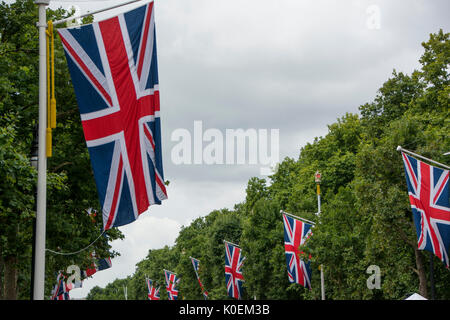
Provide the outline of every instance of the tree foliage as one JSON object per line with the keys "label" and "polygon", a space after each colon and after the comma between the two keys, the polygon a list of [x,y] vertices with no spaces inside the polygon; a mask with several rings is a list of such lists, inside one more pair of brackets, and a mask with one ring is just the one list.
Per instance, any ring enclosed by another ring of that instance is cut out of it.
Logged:
{"label": "tree foliage", "polygon": [[[38,19],[38,8],[32,0],[19,0],[10,4],[0,3],[0,99],[0,295],[0,299],[26,299],[30,298],[33,222],[35,215],[35,199],[36,171],[30,164],[30,156],[33,139],[33,128],[37,126],[38,112],[38,60],[38,30],[36,26]],[[93,223],[85,211],[90,207],[99,210],[99,204],[88,153],[85,143],[75,97],[60,40],[55,42],[55,74],[57,109],[57,127],[53,132],[53,156],[47,159],[47,195],[46,248],[64,253],[77,251],[87,246],[99,236],[102,226],[101,218]],[[56,255],[47,251],[46,258],[46,280],[45,297],[49,296],[59,270],[66,270],[69,265],[76,264],[83,270],[92,264],[90,253],[94,250],[101,257],[117,255],[111,249],[108,241],[122,237],[118,230],[111,230],[88,250],[76,255],[68,256]],[[59,9],[55,10],[47,9],[47,20],[62,19],[74,13]],[[89,22],[93,18],[87,18],[84,22]]]}

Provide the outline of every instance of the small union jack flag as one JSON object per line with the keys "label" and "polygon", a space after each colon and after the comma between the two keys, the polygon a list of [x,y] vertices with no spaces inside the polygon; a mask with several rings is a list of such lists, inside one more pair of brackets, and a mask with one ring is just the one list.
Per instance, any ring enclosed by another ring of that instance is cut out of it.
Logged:
{"label": "small union jack flag", "polygon": [[[97,271],[101,271],[112,267],[112,262],[110,258],[108,257],[109,258],[97,259],[94,258],[94,261],[92,265],[92,268],[89,268],[82,272],[83,277],[89,277],[96,273]],[[94,254],[91,255],[94,257]]]}
{"label": "small union jack flag", "polygon": [[57,277],[57,283],[54,287],[52,291],[52,294],[51,299],[54,300],[70,300],[69,294],[69,290],[64,280],[65,276],[60,271]]}
{"label": "small union jack flag", "polygon": [[409,197],[416,229],[419,250],[426,250],[435,254],[448,268],[449,264],[450,232],[449,171],[429,165],[403,152],[402,155],[405,171]]}
{"label": "small union jack flag", "polygon": [[227,290],[228,295],[236,299],[242,299],[243,287],[244,277],[243,279],[242,269],[243,263],[245,259],[241,254],[241,250],[238,246],[231,243],[225,241],[225,279]]}
{"label": "small union jack flag", "polygon": [[164,269],[165,277],[166,288],[169,300],[177,300],[178,296],[178,286],[180,279],[178,279],[176,274],[170,271]]}
{"label": "small union jack flag", "polygon": [[152,280],[147,278],[146,281],[148,289],[148,299],[151,300],[160,300],[160,287],[157,288],[153,286],[153,282]]}
{"label": "small union jack flag", "polygon": [[293,283],[297,283],[307,288],[311,289],[311,271],[310,262],[305,263],[300,257],[301,252],[299,250],[300,245],[303,245],[311,233],[311,224],[304,223],[303,221],[290,217],[283,213],[284,229],[284,239],[286,260],[289,282]]}
{"label": "small union jack flag", "polygon": [[199,260],[192,257],[190,257],[194,268],[195,273],[201,289],[203,295],[205,299],[205,301],[208,297],[208,293],[204,288],[199,276],[198,272],[199,268],[199,264],[200,262]]}
{"label": "small union jack flag", "polygon": [[102,211],[104,230],[130,223],[134,221],[153,204],[160,204],[167,196],[163,175],[161,137],[159,91],[153,1],[145,5],[106,20],[72,28],[62,28],[58,30],[63,45],[77,100],[86,142],[89,152]]}

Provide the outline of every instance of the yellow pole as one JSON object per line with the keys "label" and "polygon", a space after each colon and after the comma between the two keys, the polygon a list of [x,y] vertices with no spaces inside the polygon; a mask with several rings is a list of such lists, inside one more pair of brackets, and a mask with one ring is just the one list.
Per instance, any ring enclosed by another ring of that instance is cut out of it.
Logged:
{"label": "yellow pole", "polygon": [[51,107],[50,106],[50,56],[49,50],[50,46],[50,40],[49,42],[50,35],[49,30],[46,30],[46,44],[47,48],[46,52],[46,56],[47,78],[47,118],[46,139],[46,157],[51,157],[52,155],[52,134],[50,126],[50,121],[51,123],[50,116],[51,118],[50,111]]}

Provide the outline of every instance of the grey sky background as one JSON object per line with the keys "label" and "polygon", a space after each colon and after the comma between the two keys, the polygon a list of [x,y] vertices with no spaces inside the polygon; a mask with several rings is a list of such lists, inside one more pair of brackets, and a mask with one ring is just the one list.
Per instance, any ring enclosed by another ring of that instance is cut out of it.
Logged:
{"label": "grey sky background", "polygon": [[[182,225],[187,225],[195,218],[206,215],[214,209],[229,208],[244,200],[246,183],[253,176],[265,177],[260,175],[260,165],[174,165],[171,160],[171,150],[177,144],[170,139],[173,131],[179,128],[188,129],[193,136],[194,120],[203,121],[203,129],[218,128],[225,136],[225,129],[279,129],[280,157],[298,157],[300,148],[317,137],[327,134],[327,126],[348,112],[357,113],[360,105],[372,101],[381,85],[391,76],[393,69],[409,74],[420,66],[418,60],[423,52],[421,42],[428,40],[430,34],[440,30],[449,31],[450,2],[443,0],[351,1],[311,0],[281,0],[275,1],[257,0],[155,0],[155,15],[159,71],[165,179],[170,181],[167,200],[160,206],[153,206],[134,223],[120,228],[127,238],[112,243],[114,249],[122,254],[112,260],[112,268],[99,272],[83,283],[83,288],[70,291],[71,298],[84,298],[94,285],[104,287],[117,278],[123,278],[134,273],[136,263],[144,258],[149,250],[173,244]],[[51,1],[50,8],[78,6],[82,13],[113,5],[121,1]],[[144,2],[123,7],[96,16],[97,21],[144,4]],[[378,10],[379,20],[373,10]]]}

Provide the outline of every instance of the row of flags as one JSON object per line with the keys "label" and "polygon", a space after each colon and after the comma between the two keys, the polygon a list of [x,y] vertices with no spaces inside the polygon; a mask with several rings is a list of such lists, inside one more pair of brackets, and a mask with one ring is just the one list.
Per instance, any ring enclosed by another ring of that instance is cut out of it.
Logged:
{"label": "row of flags", "polygon": [[[158,68],[157,63],[154,3],[150,3],[106,20],[72,28],[58,29],[65,53],[80,112],[81,120],[102,210],[103,230],[124,225],[134,221],[152,205],[161,203],[167,196],[164,180],[162,161]],[[429,165],[402,152],[409,197],[417,233],[419,249],[432,252],[449,268],[450,226],[449,171]],[[311,235],[312,225],[283,213],[285,252],[289,281],[311,289],[311,271],[309,259],[301,259],[302,254],[299,249]],[[244,258],[238,245],[225,242],[225,278],[228,295],[237,299],[241,298],[244,279],[242,273]],[[173,272],[166,272],[166,286],[175,300],[178,295],[176,285],[179,280]],[[205,300],[209,296],[198,276],[196,262],[192,261]]]}
{"label": "row of flags", "polygon": [[[448,253],[450,238],[449,171],[429,165],[403,152],[402,157],[405,169],[408,192],[417,234],[419,249],[432,252],[449,268],[449,263]],[[300,218],[283,212],[284,241],[287,270],[289,282],[299,284],[311,290],[311,276],[310,255],[306,262],[302,257],[303,253],[300,249],[312,235],[313,223],[307,223]],[[241,248],[235,244],[224,240],[225,248],[225,280],[228,296],[241,300],[244,280],[242,269],[245,258],[242,254]],[[52,293],[52,300],[69,300],[69,291],[74,288],[81,287],[81,283],[67,285],[64,281],[64,276],[59,272],[57,279],[57,283]],[[176,273],[164,269],[166,289],[169,300],[178,300],[178,285],[180,281]],[[89,277],[97,272],[111,267],[111,258],[94,259],[92,267],[83,271],[83,277]],[[156,288],[151,279],[146,278],[149,300],[160,300],[160,287]],[[199,270],[200,260],[190,257],[201,291],[206,300],[209,294],[205,289],[199,276]]]}
{"label": "row of flags", "polygon": [[[67,283],[67,280],[62,271],[59,271],[57,275],[56,284],[52,290],[50,300],[70,300],[69,291],[76,288],[82,288],[82,280],[77,281],[76,277],[74,282]],[[112,266],[111,258],[105,258],[99,259],[95,258],[95,251],[91,255],[93,262],[90,268],[82,271],[80,276],[84,279],[90,277],[96,273],[96,272],[111,268]]]}
{"label": "row of flags", "polygon": [[[164,270],[166,290],[168,295],[169,300],[178,300],[178,286],[181,279],[177,277],[177,274],[173,272],[168,270]],[[146,282],[148,290],[148,300],[160,300],[160,287],[153,286],[153,281],[146,277]],[[192,263],[194,268],[195,273],[205,300],[208,298],[208,293],[203,286],[198,273],[200,261],[196,258],[190,257]]]}
{"label": "row of flags", "polygon": [[[300,246],[305,244],[311,234],[312,225],[295,218],[285,213],[283,214],[284,228],[284,237],[286,259],[289,281],[292,283],[297,283],[307,288],[311,289],[311,275],[310,260],[306,264],[301,258]],[[237,299],[242,299],[244,278],[243,275],[243,266],[245,258],[239,245],[224,240],[225,250],[225,278],[226,288],[228,296]],[[177,300],[178,296],[178,285],[180,280],[174,272],[164,269],[166,290],[168,295],[169,300]],[[153,285],[153,280],[146,278],[146,282],[148,289],[148,300],[160,300],[159,292],[160,288]],[[205,300],[208,299],[208,293],[205,289],[202,283],[198,273],[200,261],[196,258],[190,257],[198,282]]]}
{"label": "row of flags", "polygon": [[[82,280],[78,281],[75,277],[75,282],[67,283],[66,278],[60,270],[57,276],[56,284],[52,291],[51,300],[70,300],[69,291],[76,288],[82,288]],[[92,265],[85,270],[81,271],[80,278],[84,279],[93,276],[96,272],[111,268],[112,266],[112,262],[110,257],[104,258],[98,258],[94,250],[90,255],[92,260]],[[97,214],[96,210],[92,208],[87,208],[86,212],[88,216],[91,220],[91,222],[95,224],[95,218]]]}
{"label": "row of flags", "polygon": [[[442,169],[425,163],[402,151],[402,157],[405,169],[408,192],[417,234],[419,250],[426,250],[434,253],[449,269],[450,225],[450,209],[449,170]],[[302,259],[303,253],[300,249],[312,235],[312,228],[314,224],[303,221],[304,219],[283,212],[284,236],[284,241],[287,270],[289,282],[298,284],[311,289],[311,255],[306,259]],[[242,254],[241,249],[238,245],[224,240],[225,246],[225,280],[228,296],[241,300],[244,280],[242,269],[245,258]],[[196,275],[206,300],[208,294],[204,289],[197,272],[199,261],[191,257]]]}

